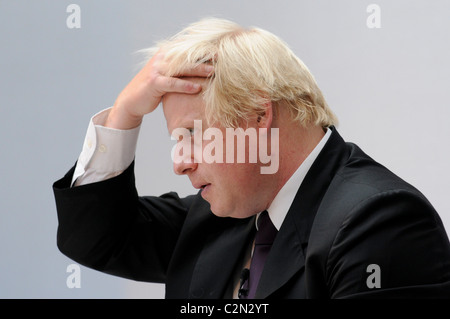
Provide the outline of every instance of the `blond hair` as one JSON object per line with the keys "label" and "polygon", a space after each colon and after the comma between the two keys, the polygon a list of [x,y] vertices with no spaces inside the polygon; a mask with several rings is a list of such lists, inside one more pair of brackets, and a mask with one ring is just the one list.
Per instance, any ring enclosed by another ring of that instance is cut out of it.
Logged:
{"label": "blond hair", "polygon": [[209,122],[217,122],[226,127],[235,127],[252,116],[263,113],[267,102],[272,102],[275,107],[288,107],[294,119],[303,125],[312,124],[328,127],[337,123],[337,119],[328,106],[313,76],[305,65],[288,47],[283,41],[271,33],[259,28],[246,29],[233,22],[224,19],[208,18],[192,24],[171,38],[161,42],[146,51],[152,55],[159,49],[163,49],[168,66],[167,75],[172,76],[180,75],[186,68],[203,63],[213,63],[215,72],[203,94],[206,116]]}

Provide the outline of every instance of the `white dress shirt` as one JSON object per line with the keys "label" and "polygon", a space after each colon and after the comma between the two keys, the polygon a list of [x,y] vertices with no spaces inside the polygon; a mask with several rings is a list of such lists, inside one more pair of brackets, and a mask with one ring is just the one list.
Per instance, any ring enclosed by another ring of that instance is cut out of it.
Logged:
{"label": "white dress shirt", "polygon": [[[331,130],[327,128],[326,133],[313,150],[301,164],[280,190],[267,210],[270,218],[276,229],[280,230],[281,226],[304,179],[309,170],[331,135]],[[246,252],[241,269],[246,268],[249,270],[254,247],[254,242]],[[234,276],[232,287],[234,287],[232,294],[233,299],[238,299],[240,284],[240,272]],[[257,220],[259,217],[260,213],[258,213],[256,221],[256,229],[257,227]]]}
{"label": "white dress shirt", "polygon": [[327,128],[326,133],[318,144],[284,185],[278,193],[267,210],[270,218],[275,227],[279,230],[293,201],[298,190],[310,168],[331,135],[331,130]]}
{"label": "white dress shirt", "polygon": [[92,117],[88,127],[82,150],[77,162],[71,185],[77,186],[102,181],[116,176],[122,173],[132,162],[135,156],[136,148],[140,127],[128,130],[121,130],[110,128],[103,126],[109,114],[111,107],[98,113]]}

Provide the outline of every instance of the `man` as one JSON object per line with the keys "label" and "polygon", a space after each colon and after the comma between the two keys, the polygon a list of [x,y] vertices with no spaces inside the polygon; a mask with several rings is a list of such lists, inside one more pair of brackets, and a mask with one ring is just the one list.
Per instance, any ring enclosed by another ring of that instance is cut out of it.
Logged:
{"label": "man", "polygon": [[[226,20],[206,19],[192,25],[151,51],[152,58],[119,95],[113,107],[97,114],[91,122],[82,152],[76,165],[54,187],[59,223],[57,243],[62,252],[79,263],[107,273],[136,280],[166,283],[166,298],[450,298],[450,246],[443,224],[432,206],[421,193],[366,155],[356,145],[344,142],[335,128],[336,121],[313,77],[305,66],[280,39],[268,32],[257,28],[248,30]],[[143,116],[155,110],[161,101],[169,132],[179,141],[173,153],[174,169],[177,174],[188,176],[198,193],[183,199],[173,192],[160,196],[139,197],[135,189],[133,169],[136,141]],[[239,151],[244,152],[240,161]]]}

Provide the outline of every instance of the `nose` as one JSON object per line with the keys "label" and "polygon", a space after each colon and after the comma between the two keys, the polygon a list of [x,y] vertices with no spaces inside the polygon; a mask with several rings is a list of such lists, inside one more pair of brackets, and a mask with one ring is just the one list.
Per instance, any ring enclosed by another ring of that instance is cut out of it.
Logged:
{"label": "nose", "polygon": [[174,152],[172,156],[173,162],[173,167],[175,174],[180,175],[189,174],[187,173],[192,172],[197,169],[198,165],[197,161],[194,160],[194,153],[193,146],[187,143],[182,142],[178,142],[174,148]]}
{"label": "nose", "polygon": [[199,146],[194,144],[190,138],[184,138],[180,141],[178,141],[172,150],[173,167],[175,174],[179,175],[183,175],[188,174],[193,172],[197,169],[199,160],[194,160],[197,153],[201,153]]}
{"label": "nose", "polygon": [[176,175],[183,175],[194,172],[197,168],[198,167],[198,163],[195,163],[192,157],[191,159],[184,160],[178,163],[174,162],[173,168]]}

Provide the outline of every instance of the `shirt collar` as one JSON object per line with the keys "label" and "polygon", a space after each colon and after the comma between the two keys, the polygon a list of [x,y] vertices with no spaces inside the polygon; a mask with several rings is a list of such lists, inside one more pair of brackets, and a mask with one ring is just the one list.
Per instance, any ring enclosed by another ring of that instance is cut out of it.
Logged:
{"label": "shirt collar", "polygon": [[298,190],[311,166],[325,145],[331,134],[331,130],[328,127],[326,133],[322,139],[289,179],[277,194],[267,210],[270,218],[277,230],[279,230],[295,197]]}

